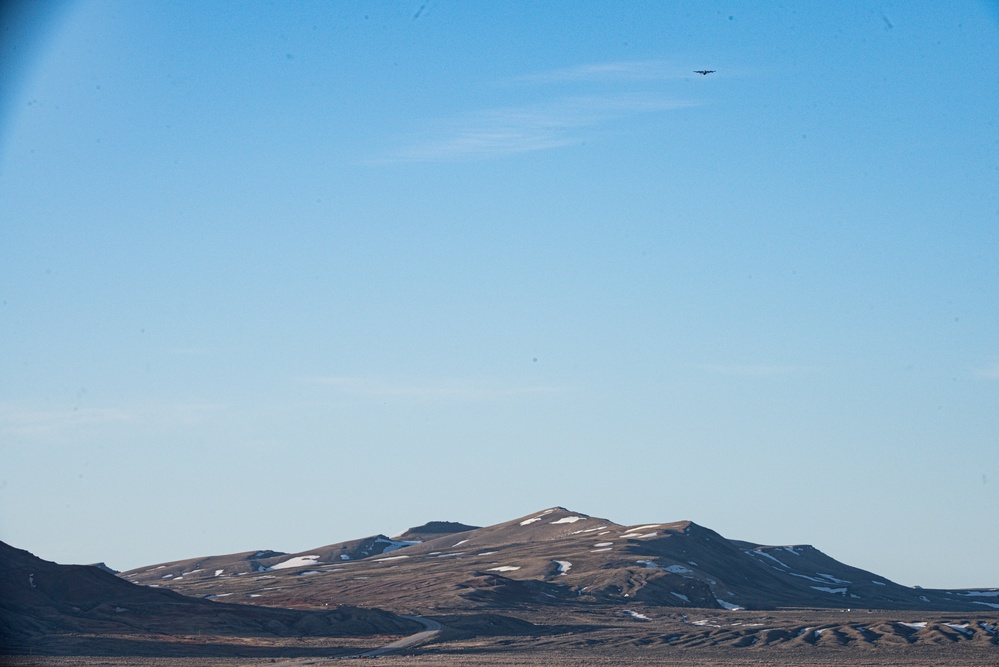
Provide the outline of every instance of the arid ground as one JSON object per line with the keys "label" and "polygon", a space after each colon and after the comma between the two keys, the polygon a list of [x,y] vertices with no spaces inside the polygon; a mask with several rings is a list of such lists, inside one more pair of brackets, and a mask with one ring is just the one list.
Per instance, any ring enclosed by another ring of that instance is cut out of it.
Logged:
{"label": "arid ground", "polygon": [[[116,637],[69,635],[18,647],[18,655],[6,656],[7,664],[19,667],[122,666],[284,667],[333,664],[349,658],[351,664],[448,666],[455,665],[727,665],[731,666],[796,665],[957,665],[971,667],[999,665],[999,639],[996,634],[997,618],[986,615],[971,617],[952,614],[824,610],[745,612],[695,610],[642,613],[648,620],[608,609],[586,613],[558,610],[531,617],[538,625],[526,632],[520,624],[506,625],[501,617],[440,617],[446,628],[430,643],[375,659],[353,657],[399,638],[387,635],[358,638],[300,637],[247,638],[196,636],[133,635]],[[76,655],[38,655],[71,652]]]}

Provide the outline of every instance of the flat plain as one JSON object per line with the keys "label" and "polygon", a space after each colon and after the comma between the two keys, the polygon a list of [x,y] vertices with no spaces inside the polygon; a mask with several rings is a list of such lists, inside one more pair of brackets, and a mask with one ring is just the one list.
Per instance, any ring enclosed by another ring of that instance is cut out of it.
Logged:
{"label": "flat plain", "polygon": [[[299,665],[366,664],[439,667],[463,665],[575,665],[622,666],[626,665],[761,666],[796,665],[823,666],[957,665],[979,667],[999,665],[999,644],[994,616],[855,610],[784,610],[778,611],[644,610],[640,618],[611,608],[582,612],[562,609],[531,612],[533,630],[476,616],[439,617],[445,628],[435,641],[399,653],[376,658],[355,657],[397,639],[398,635],[379,635],[360,638],[302,637],[258,637],[131,635],[121,637],[69,635],[21,648],[18,655],[5,656],[12,667],[125,667],[197,666],[212,667],[290,667]],[[64,654],[41,656],[37,652]]]}

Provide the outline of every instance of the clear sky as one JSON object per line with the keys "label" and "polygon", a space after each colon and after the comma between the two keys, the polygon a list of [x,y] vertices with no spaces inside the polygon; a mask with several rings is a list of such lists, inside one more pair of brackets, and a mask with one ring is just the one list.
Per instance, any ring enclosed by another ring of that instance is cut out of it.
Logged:
{"label": "clear sky", "polygon": [[626,524],[690,519],[732,538],[771,544],[804,543],[904,584],[931,587],[999,586],[999,10],[996,3],[462,2],[439,0],[366,3],[76,0],[56,11],[7,20],[0,133],[0,539],[50,560],[130,568],[167,560],[263,548],[293,551],[442,519],[487,525],[557,504]]}

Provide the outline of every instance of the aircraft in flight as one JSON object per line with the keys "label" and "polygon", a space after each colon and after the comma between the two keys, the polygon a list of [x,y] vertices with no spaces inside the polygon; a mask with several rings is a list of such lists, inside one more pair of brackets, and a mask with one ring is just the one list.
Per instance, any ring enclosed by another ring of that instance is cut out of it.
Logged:
{"label": "aircraft in flight", "polygon": [[697,74],[705,75],[716,72],[715,70],[695,70],[694,73],[699,73]]}

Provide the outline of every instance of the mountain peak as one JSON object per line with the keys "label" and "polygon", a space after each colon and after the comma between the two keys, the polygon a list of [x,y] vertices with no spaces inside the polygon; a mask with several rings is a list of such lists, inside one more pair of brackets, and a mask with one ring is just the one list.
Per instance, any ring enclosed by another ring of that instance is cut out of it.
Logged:
{"label": "mountain peak", "polygon": [[478,526],[467,525],[459,522],[443,521],[431,521],[419,526],[410,528],[399,534],[392,536],[390,539],[404,541],[425,541],[439,537],[468,531],[478,529]]}

